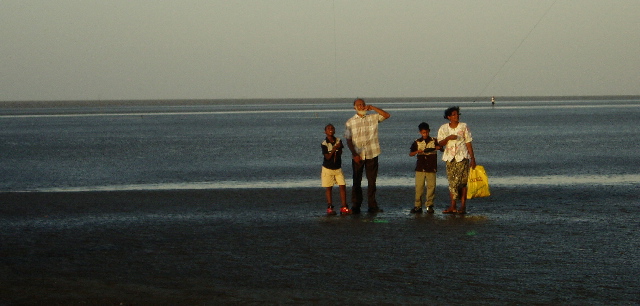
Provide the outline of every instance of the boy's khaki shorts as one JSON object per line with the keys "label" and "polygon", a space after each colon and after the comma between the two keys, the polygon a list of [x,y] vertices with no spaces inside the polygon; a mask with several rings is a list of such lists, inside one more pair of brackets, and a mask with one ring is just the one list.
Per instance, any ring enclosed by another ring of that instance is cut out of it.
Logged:
{"label": "boy's khaki shorts", "polygon": [[332,170],[325,167],[322,167],[321,178],[322,183],[322,187],[333,187],[335,184],[340,185],[346,185],[345,179],[343,174],[342,169],[340,169]]}

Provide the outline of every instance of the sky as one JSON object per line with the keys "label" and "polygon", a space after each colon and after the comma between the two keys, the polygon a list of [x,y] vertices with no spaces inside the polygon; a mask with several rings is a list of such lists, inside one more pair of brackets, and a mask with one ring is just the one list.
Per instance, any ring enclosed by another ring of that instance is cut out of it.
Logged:
{"label": "sky", "polygon": [[640,95],[640,0],[413,0],[162,0],[0,0],[0,101],[196,99],[403,97],[527,96]]}

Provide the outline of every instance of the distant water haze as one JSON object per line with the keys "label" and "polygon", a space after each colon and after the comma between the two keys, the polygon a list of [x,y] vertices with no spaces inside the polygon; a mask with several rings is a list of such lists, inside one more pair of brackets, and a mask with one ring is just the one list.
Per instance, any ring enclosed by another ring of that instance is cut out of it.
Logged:
{"label": "distant water haze", "polygon": [[[3,124],[2,169],[7,178],[0,183],[0,191],[51,190],[106,190],[315,187],[317,183],[321,158],[319,145],[324,137],[322,129],[329,122],[336,126],[336,136],[342,137],[346,120],[353,115],[352,101],[317,103],[304,100],[266,101],[251,100],[244,103],[193,103],[186,105],[150,101],[141,105],[137,102],[100,106],[59,105],[55,107],[0,108],[0,119]],[[418,137],[417,125],[424,120],[432,126],[432,137],[444,121],[443,110],[454,103],[462,107],[461,120],[468,123],[472,131],[478,162],[486,167],[492,184],[509,186],[518,185],[630,184],[639,179],[635,169],[639,127],[634,123],[640,110],[640,101],[631,99],[584,99],[580,100],[549,99],[520,101],[500,99],[494,107],[487,101],[369,101],[393,114],[393,118],[380,125],[382,152],[379,185],[384,186],[412,185],[413,159],[407,155],[412,140]],[[626,146],[609,148],[610,139],[618,139],[622,130]],[[438,184],[445,184],[444,165],[441,161]],[[348,177],[351,171],[349,161],[344,160],[343,168]],[[618,118],[616,131],[610,129],[610,118]]]}

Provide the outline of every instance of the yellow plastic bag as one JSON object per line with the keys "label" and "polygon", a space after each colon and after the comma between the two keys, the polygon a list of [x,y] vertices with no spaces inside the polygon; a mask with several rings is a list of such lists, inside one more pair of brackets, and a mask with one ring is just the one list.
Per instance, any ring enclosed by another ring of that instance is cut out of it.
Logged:
{"label": "yellow plastic bag", "polygon": [[485,170],[483,166],[476,165],[475,169],[471,168],[469,172],[467,188],[467,199],[482,197],[486,197],[490,196],[489,184],[487,175]]}

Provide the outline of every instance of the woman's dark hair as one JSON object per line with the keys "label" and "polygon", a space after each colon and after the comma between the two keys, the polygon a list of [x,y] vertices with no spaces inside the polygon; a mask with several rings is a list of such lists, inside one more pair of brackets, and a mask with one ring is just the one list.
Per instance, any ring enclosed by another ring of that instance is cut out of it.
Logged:
{"label": "woman's dark hair", "polygon": [[445,110],[444,117],[444,119],[448,119],[448,116],[452,116],[450,115],[455,111],[457,111],[459,115],[460,113],[460,108],[457,106],[453,106]]}

